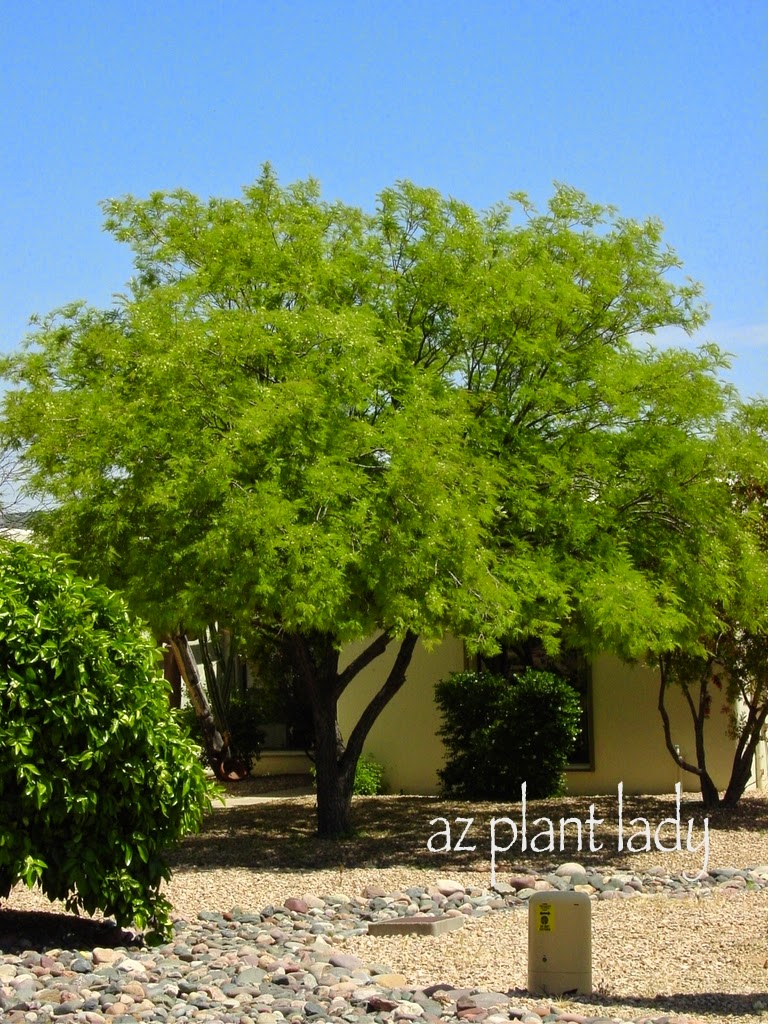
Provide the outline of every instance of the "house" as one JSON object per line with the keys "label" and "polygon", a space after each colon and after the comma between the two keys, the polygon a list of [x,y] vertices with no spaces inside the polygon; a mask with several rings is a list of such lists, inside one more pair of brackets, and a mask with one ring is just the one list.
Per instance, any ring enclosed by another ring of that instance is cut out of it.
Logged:
{"label": "house", "polygon": [[[651,666],[631,666],[610,655],[599,655],[589,667],[585,692],[587,737],[579,763],[567,770],[567,791],[577,795],[615,794],[620,781],[626,793],[672,793],[678,781],[686,791],[698,791],[697,778],[677,767],[666,748],[658,709],[659,675]],[[444,749],[438,733],[442,721],[434,701],[434,684],[468,665],[463,642],[449,636],[434,649],[417,646],[406,682],[374,724],[364,748],[385,766],[388,791],[433,795],[439,792],[438,770],[444,762]],[[339,720],[343,735],[347,735],[394,659],[396,650],[389,650],[346,691],[339,705]],[[729,777],[734,741],[728,734],[728,716],[715,706],[707,724],[708,760],[711,774],[719,788],[724,789]],[[695,761],[691,717],[681,692],[672,687],[666,701],[671,720],[673,739],[686,759]],[[301,751],[265,751],[254,769],[259,773],[306,771],[309,763]],[[764,788],[766,778],[765,744],[761,744],[752,784]],[[345,654],[350,661],[359,648],[352,644]]]}

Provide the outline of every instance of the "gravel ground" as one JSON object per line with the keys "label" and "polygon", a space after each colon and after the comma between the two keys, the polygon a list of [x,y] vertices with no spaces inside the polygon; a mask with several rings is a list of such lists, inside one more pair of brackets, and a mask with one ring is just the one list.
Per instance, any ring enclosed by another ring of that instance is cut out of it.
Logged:
{"label": "gravel ground", "polygon": [[[592,903],[593,984],[596,995],[582,1012],[630,1021],[651,1008],[660,1013],[693,1015],[711,1022],[768,1017],[768,892],[732,892],[680,899],[652,895],[624,901]],[[358,937],[342,940],[340,945],[366,962],[384,963],[416,985],[444,982],[459,988],[479,987],[501,992],[525,990],[527,981],[527,911],[522,909],[469,920],[461,930],[428,939],[420,936]],[[413,885],[431,886],[446,873],[438,869],[325,870],[277,875],[223,868],[201,877],[191,873],[176,873],[169,889],[174,906],[187,915],[206,906],[218,906],[225,891],[236,906],[261,906],[304,893],[357,895],[370,883],[392,892]],[[469,885],[483,884],[476,872],[450,872],[450,876]],[[575,1008],[580,1004],[561,999],[563,1008]]]}
{"label": "gravel ground", "polygon": [[[390,892],[415,885],[429,887],[448,875],[468,886],[487,888],[490,882],[488,847],[490,818],[505,815],[520,822],[520,808],[463,807],[425,798],[368,798],[355,806],[362,836],[346,844],[324,844],[312,838],[312,797],[302,796],[249,805],[216,808],[202,835],[187,840],[173,857],[174,875],[167,891],[177,915],[191,920],[202,910],[228,910],[235,905],[256,910],[305,893],[359,895],[367,884]],[[768,892],[733,889],[682,897],[652,896],[592,903],[594,995],[586,1000],[562,1000],[559,1007],[613,1020],[693,1018],[710,1022],[768,1019]],[[524,1005],[527,965],[527,912],[522,908],[470,919],[461,930],[434,938],[353,936],[339,940],[343,949],[367,962],[385,963],[417,987],[442,981],[458,987],[516,991]],[[639,873],[657,865],[669,872],[702,868],[702,852],[618,852],[615,799],[595,800],[594,818],[605,822],[595,833],[604,846],[593,854],[567,844],[562,852],[521,855],[520,849],[498,859],[497,878],[503,880],[520,867],[542,872],[565,860]],[[768,863],[768,799],[750,797],[735,811],[713,817],[710,832],[710,866],[751,867]],[[477,850],[472,853],[429,853],[426,839],[438,829],[429,823],[442,816],[452,823],[459,817],[472,817]],[[566,803],[540,802],[528,809],[529,818],[568,816],[588,820],[590,800],[572,799]],[[653,828],[676,809],[668,800],[632,797],[624,818],[645,816]],[[52,909],[39,894],[16,888],[6,906],[12,909]],[[682,806],[683,846],[688,818],[694,819],[693,843],[702,841],[703,810],[688,800]],[[258,787],[230,790],[247,797]],[[675,832],[668,827],[663,837],[669,843]]]}

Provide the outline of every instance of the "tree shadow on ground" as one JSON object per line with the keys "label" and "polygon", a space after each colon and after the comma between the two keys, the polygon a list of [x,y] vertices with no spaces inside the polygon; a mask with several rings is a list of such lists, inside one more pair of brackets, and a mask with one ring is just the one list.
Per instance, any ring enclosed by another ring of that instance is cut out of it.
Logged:
{"label": "tree shadow on ground", "polygon": [[[245,868],[260,872],[330,869],[409,867],[478,873],[477,885],[487,887],[489,881],[490,819],[507,817],[521,827],[521,804],[471,804],[434,797],[355,797],[353,815],[355,835],[338,841],[319,839],[316,834],[315,801],[313,796],[299,796],[247,805],[214,808],[199,834],[188,837],[168,856],[174,872],[223,868]],[[606,797],[567,797],[529,802],[526,811],[529,829],[537,818],[550,818],[557,829],[561,817],[586,821],[594,804],[593,820],[604,819],[595,829],[595,841],[604,843],[602,851],[590,852],[586,840],[579,852],[573,827],[566,828],[564,849],[555,854],[520,852],[519,844],[498,858],[498,869],[508,872],[517,868],[546,872],[566,860],[576,859],[586,867],[637,871],[664,861],[658,852],[629,855],[617,850],[617,799]],[[118,928],[112,923],[63,913],[13,910],[0,906],[0,949],[6,952],[136,944],[136,935]],[[735,808],[709,813],[714,849],[720,832],[727,841],[733,867],[747,867],[739,853],[739,840],[749,851],[756,835],[768,829],[768,798],[748,796]],[[625,797],[624,818],[644,817],[655,825],[676,813],[673,797]],[[427,839],[449,823],[454,847],[469,819],[473,819],[462,844],[476,849],[436,853],[427,849]],[[712,995],[664,997],[672,1011],[704,1012]],[[686,797],[681,809],[683,824],[693,817],[699,830],[704,814],[700,800]],[[511,833],[499,824],[498,843],[505,845]],[[762,996],[744,996],[745,1012],[750,1013],[753,1000]],[[247,795],[247,788],[232,787],[229,793]],[[692,854],[691,866],[700,866],[700,854]],[[713,863],[725,866],[720,857]]]}
{"label": "tree shadow on ground", "polygon": [[118,927],[114,922],[83,917],[63,912],[31,911],[0,908],[0,949],[4,954],[18,955],[25,951],[43,952],[54,949],[90,949],[94,947],[106,947],[110,948],[140,946],[141,941],[136,934]]}
{"label": "tree shadow on ground", "polygon": [[[258,870],[327,869],[365,867],[396,867],[435,868],[435,857],[443,857],[446,869],[487,872],[490,854],[492,819],[496,819],[496,846],[504,846],[512,840],[512,825],[499,819],[506,818],[518,828],[518,839],[502,857],[505,870],[517,867],[545,872],[570,859],[586,866],[639,871],[664,862],[665,856],[654,847],[648,852],[627,851],[626,840],[643,825],[630,826],[634,818],[647,820],[652,833],[663,820],[676,818],[675,797],[626,796],[623,802],[624,850],[618,848],[618,809],[616,797],[564,797],[528,802],[526,809],[528,850],[521,851],[522,804],[464,803],[431,796],[355,797],[353,808],[354,835],[337,841],[317,838],[314,797],[305,796],[213,809],[199,834],[186,838],[170,857],[173,869],[242,867]],[[716,852],[719,832],[727,854],[737,858],[740,835],[745,841],[768,825],[768,797],[749,797],[736,807],[708,812],[711,845]],[[692,845],[701,843],[705,812],[700,800],[685,798],[680,811],[684,857],[689,819],[693,821]],[[666,824],[661,840],[666,844],[675,842],[675,826]],[[702,852],[688,852],[690,868],[702,866]],[[547,850],[548,822],[552,822],[554,849]],[[531,851],[530,840],[540,832],[542,836],[535,851]],[[448,827],[451,835],[451,851],[445,850]],[[578,821],[581,825],[582,849],[578,848]],[[724,866],[731,863],[720,858],[710,864]],[[462,849],[455,848],[466,826]],[[431,851],[426,845],[433,835]]]}
{"label": "tree shadow on ground", "polygon": [[[586,1008],[595,1007],[604,1012],[610,1007],[629,1007],[639,1015],[668,1014],[675,1019],[679,1017],[707,1015],[711,1017],[720,1016],[724,1019],[733,1020],[754,1017],[765,1021],[765,1013],[763,1007],[768,1008],[768,992],[730,994],[719,992],[698,993],[662,995],[649,998],[634,997],[630,998],[619,995],[608,995],[604,993],[578,997],[579,1003]],[[527,990],[515,989],[514,995],[529,997]]]}

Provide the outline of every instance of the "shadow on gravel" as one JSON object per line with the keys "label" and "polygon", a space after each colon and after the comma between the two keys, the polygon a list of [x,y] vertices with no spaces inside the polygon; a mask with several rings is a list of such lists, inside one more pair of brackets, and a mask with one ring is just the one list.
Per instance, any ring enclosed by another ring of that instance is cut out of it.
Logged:
{"label": "shadow on gravel", "polygon": [[0,909],[0,950],[6,954],[17,955],[25,951],[43,952],[54,949],[90,949],[97,946],[110,948],[136,946],[141,944],[134,933],[118,928],[113,922],[96,920],[65,913]]}
{"label": "shadow on gravel", "polygon": [[[521,804],[465,804],[429,796],[355,797],[353,817],[356,835],[340,841],[320,840],[315,834],[315,797],[299,796],[242,806],[214,808],[199,834],[186,838],[168,857],[174,872],[235,867],[260,871],[408,867],[479,873],[477,884],[486,888],[488,881],[491,818],[507,817],[521,827]],[[520,858],[517,846],[499,858],[498,868],[508,871],[516,866],[544,872],[567,860],[576,859],[587,867],[641,869],[661,860],[658,854],[628,854],[617,852],[617,798],[607,797],[571,797],[529,802],[526,808],[529,836],[542,828],[533,824],[537,818],[551,819],[557,832],[561,817],[587,821],[594,804],[593,820],[604,819],[594,830],[595,844],[602,842],[603,849],[590,854],[585,834],[585,848],[578,852],[574,831],[566,829],[564,849],[551,856],[545,853]],[[109,923],[63,913],[13,910],[0,906],[0,950],[7,953],[57,948],[83,948],[136,945],[136,936]],[[718,831],[744,835],[747,850],[750,838],[768,829],[768,798],[750,796],[734,809],[721,809],[710,815],[710,830],[715,838]],[[768,1005],[768,995],[718,997],[718,994],[662,997],[643,1005],[661,1006],[680,1013],[710,1012],[713,1000],[744,1000],[744,1015],[752,1015],[753,1001],[763,999]],[[676,812],[672,797],[626,797],[624,801],[624,821],[641,816],[655,825]],[[442,818],[449,823],[454,847],[471,817],[463,845],[477,848],[441,854],[426,849],[428,837],[445,828]],[[705,812],[697,799],[686,798],[680,811],[683,824],[693,817],[698,835]],[[230,788],[229,793],[248,795],[245,788]],[[500,845],[510,837],[499,828]],[[700,854],[692,854],[694,864],[700,867]],[[605,1006],[605,995],[594,1001]],[[616,1004],[627,1000],[612,997]]]}
{"label": "shadow on gravel", "polygon": [[[202,832],[186,839],[170,857],[173,870],[238,867],[262,870],[329,869],[363,867],[435,867],[435,857],[445,860],[445,870],[487,871],[490,852],[491,819],[509,818],[521,831],[522,804],[469,804],[432,797],[399,796],[355,798],[353,812],[354,836],[335,842],[316,837],[315,797],[303,796],[242,806],[217,807],[207,819]],[[553,822],[555,851],[521,855],[519,841],[503,857],[506,871],[515,865],[546,872],[566,860],[576,859],[587,867],[610,867],[638,870],[664,859],[654,850],[650,854],[618,852],[618,804],[615,796],[569,797],[527,802],[526,814],[529,839],[548,827],[546,821],[536,824],[536,818]],[[713,848],[718,831],[753,835],[768,828],[768,797],[747,797],[735,808],[709,812],[709,829]],[[625,841],[636,829],[629,824],[636,817],[649,820],[652,832],[664,819],[675,817],[674,796],[645,797],[625,796],[623,806]],[[685,797],[680,811],[684,846],[688,820],[693,819],[693,844],[700,843],[705,812],[699,799]],[[446,822],[451,831],[451,853],[431,852],[426,845],[431,835],[442,833],[432,844],[437,849],[445,845]],[[582,824],[582,851],[578,851],[577,824],[564,825],[564,844],[560,850],[560,819],[578,819]],[[511,841],[510,825],[496,821],[497,846]],[[475,851],[455,848],[466,826],[463,847],[476,846]],[[595,851],[591,853],[588,822],[591,817]],[[692,853],[690,865],[701,866],[701,853]],[[673,826],[666,826],[665,842],[674,836]]]}
{"label": "shadow on gravel", "polygon": [[[676,1021],[679,1016],[722,1015],[722,1019],[735,1020],[754,1018],[766,1019],[765,1010],[758,1008],[762,1005],[768,1008],[768,993],[762,992],[743,994],[711,993],[659,995],[651,999],[629,998],[618,995],[596,994],[590,997],[579,997],[579,1004],[585,1007],[598,1007],[604,1012],[611,1006],[631,1007],[637,1010],[638,1014],[668,1014]],[[526,990],[515,990],[515,995],[528,996]],[[758,1003],[757,1010],[754,1003]]]}

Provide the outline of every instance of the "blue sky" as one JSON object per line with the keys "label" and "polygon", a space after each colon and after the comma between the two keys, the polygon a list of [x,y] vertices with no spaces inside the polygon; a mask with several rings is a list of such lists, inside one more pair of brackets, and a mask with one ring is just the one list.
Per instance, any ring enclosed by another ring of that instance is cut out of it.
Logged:
{"label": "blue sky", "polygon": [[106,306],[130,276],[129,253],[101,231],[100,199],[180,186],[203,195],[236,195],[268,159],[284,182],[311,175],[321,180],[325,195],[372,208],[377,191],[403,177],[437,188],[483,208],[521,189],[541,206],[558,179],[633,217],[659,216],[690,277],[704,282],[712,320],[697,341],[713,340],[737,356],[731,376],[744,395],[768,395],[768,5],[758,0],[651,2],[453,2],[283,3],[264,2],[58,3],[7,1],[0,12],[0,229],[0,351],[15,348],[30,316],[79,297]]}

